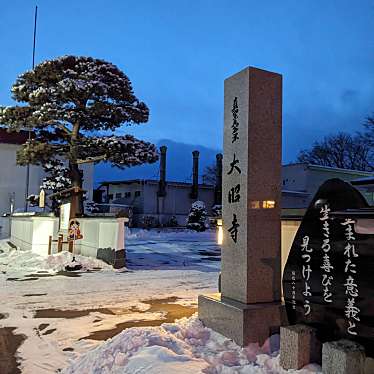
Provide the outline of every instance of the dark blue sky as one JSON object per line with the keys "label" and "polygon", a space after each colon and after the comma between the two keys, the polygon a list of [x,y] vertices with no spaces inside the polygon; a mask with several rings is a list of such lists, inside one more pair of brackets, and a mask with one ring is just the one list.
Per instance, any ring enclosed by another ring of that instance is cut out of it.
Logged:
{"label": "dark blue sky", "polygon": [[163,139],[220,149],[222,142],[223,112],[223,79],[249,65],[282,73],[284,78],[283,149],[284,162],[294,161],[299,150],[324,135],[341,130],[353,131],[360,130],[365,117],[374,111],[374,40],[373,35],[374,1],[330,0],[257,1],[241,0],[177,0],[118,1],[70,0],[59,1],[3,0],[1,5],[0,20],[1,67],[0,74],[0,104],[10,104],[10,87],[16,76],[31,66],[33,14],[35,4],[39,5],[38,33],[36,62],[66,54],[88,55],[108,60],[119,66],[131,78],[136,95],[148,104],[151,114],[149,123],[134,128],[124,127],[122,132],[130,132],[141,138],[155,142]]}

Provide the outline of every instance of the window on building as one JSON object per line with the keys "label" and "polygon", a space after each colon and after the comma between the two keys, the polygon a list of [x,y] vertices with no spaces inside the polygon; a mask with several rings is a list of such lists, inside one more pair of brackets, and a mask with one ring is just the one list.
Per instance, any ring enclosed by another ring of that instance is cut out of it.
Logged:
{"label": "window on building", "polygon": [[250,208],[253,209],[259,209],[260,207],[260,201],[250,201]]}
{"label": "window on building", "polygon": [[124,195],[125,198],[130,198],[131,196],[131,192],[125,192]]}
{"label": "window on building", "polygon": [[139,197],[141,192],[139,191],[135,191],[135,197]]}
{"label": "window on building", "polygon": [[116,199],[118,199],[122,197],[122,194],[120,193],[116,193],[115,195]]}
{"label": "window on building", "polygon": [[108,200],[112,200],[113,198],[113,194],[109,194],[108,196]]}
{"label": "window on building", "polygon": [[270,209],[275,208],[275,201],[270,200],[266,200],[264,201],[250,201],[250,203],[249,205],[251,209]]}
{"label": "window on building", "polygon": [[269,200],[265,201],[263,201],[263,208],[266,209],[270,209],[275,208],[275,201]]}

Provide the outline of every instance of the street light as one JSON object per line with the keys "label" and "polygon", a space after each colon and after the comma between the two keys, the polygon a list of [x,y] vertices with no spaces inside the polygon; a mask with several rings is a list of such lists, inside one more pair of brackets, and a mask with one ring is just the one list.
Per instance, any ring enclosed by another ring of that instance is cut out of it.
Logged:
{"label": "street light", "polygon": [[217,219],[217,243],[218,245],[222,245],[223,241],[223,232],[222,219]]}

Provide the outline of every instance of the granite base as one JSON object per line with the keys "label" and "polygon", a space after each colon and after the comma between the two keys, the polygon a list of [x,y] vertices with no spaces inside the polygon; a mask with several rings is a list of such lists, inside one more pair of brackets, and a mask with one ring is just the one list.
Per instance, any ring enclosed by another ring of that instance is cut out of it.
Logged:
{"label": "granite base", "polygon": [[231,339],[241,346],[245,346],[252,342],[255,343],[263,344],[267,338],[273,334],[278,333],[281,325],[287,325],[287,320],[285,310],[281,302],[266,303],[246,304],[225,298],[221,298],[221,294],[214,294],[207,296],[200,295],[198,299],[198,314],[199,318],[206,326]]}

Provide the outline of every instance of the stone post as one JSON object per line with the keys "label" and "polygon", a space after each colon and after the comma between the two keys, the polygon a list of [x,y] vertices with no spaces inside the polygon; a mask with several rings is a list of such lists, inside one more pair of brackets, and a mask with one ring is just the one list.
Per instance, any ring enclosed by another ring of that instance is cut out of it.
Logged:
{"label": "stone post", "polygon": [[222,165],[223,155],[220,153],[216,155],[216,175],[215,194],[215,202],[214,200],[215,205],[222,205]]}
{"label": "stone post", "polygon": [[280,328],[280,364],[282,368],[287,370],[291,369],[298,370],[310,363],[321,363],[321,351],[322,347],[316,336],[316,329],[301,324],[289,326]]}
{"label": "stone post", "polygon": [[196,150],[192,152],[193,156],[193,166],[192,187],[190,197],[195,200],[198,198],[198,176],[199,156],[199,151]]}
{"label": "stone post", "polygon": [[166,196],[166,157],[167,147],[165,146],[161,146],[160,149],[160,155],[161,153],[160,160],[160,175],[158,193],[158,197],[162,197]]}
{"label": "stone post", "polygon": [[160,149],[160,176],[158,189],[157,194],[157,208],[158,220],[160,224],[164,224],[164,214],[165,208],[164,210],[166,191],[166,157],[167,147],[165,146],[161,146]]}
{"label": "stone post", "polygon": [[232,339],[242,346],[252,342],[263,343],[270,334],[278,330],[281,323],[281,294],[280,275],[281,223],[280,219],[281,181],[281,138],[282,106],[282,75],[250,67],[225,80],[224,95],[224,147],[223,170],[223,225],[224,235],[222,249],[222,271],[221,276],[222,294],[214,297],[199,296],[199,317],[205,324]]}
{"label": "stone post", "polygon": [[322,349],[322,372],[325,374],[365,374],[365,366],[366,360],[365,349],[357,343],[349,340],[342,339],[338,341],[324,343]]}

